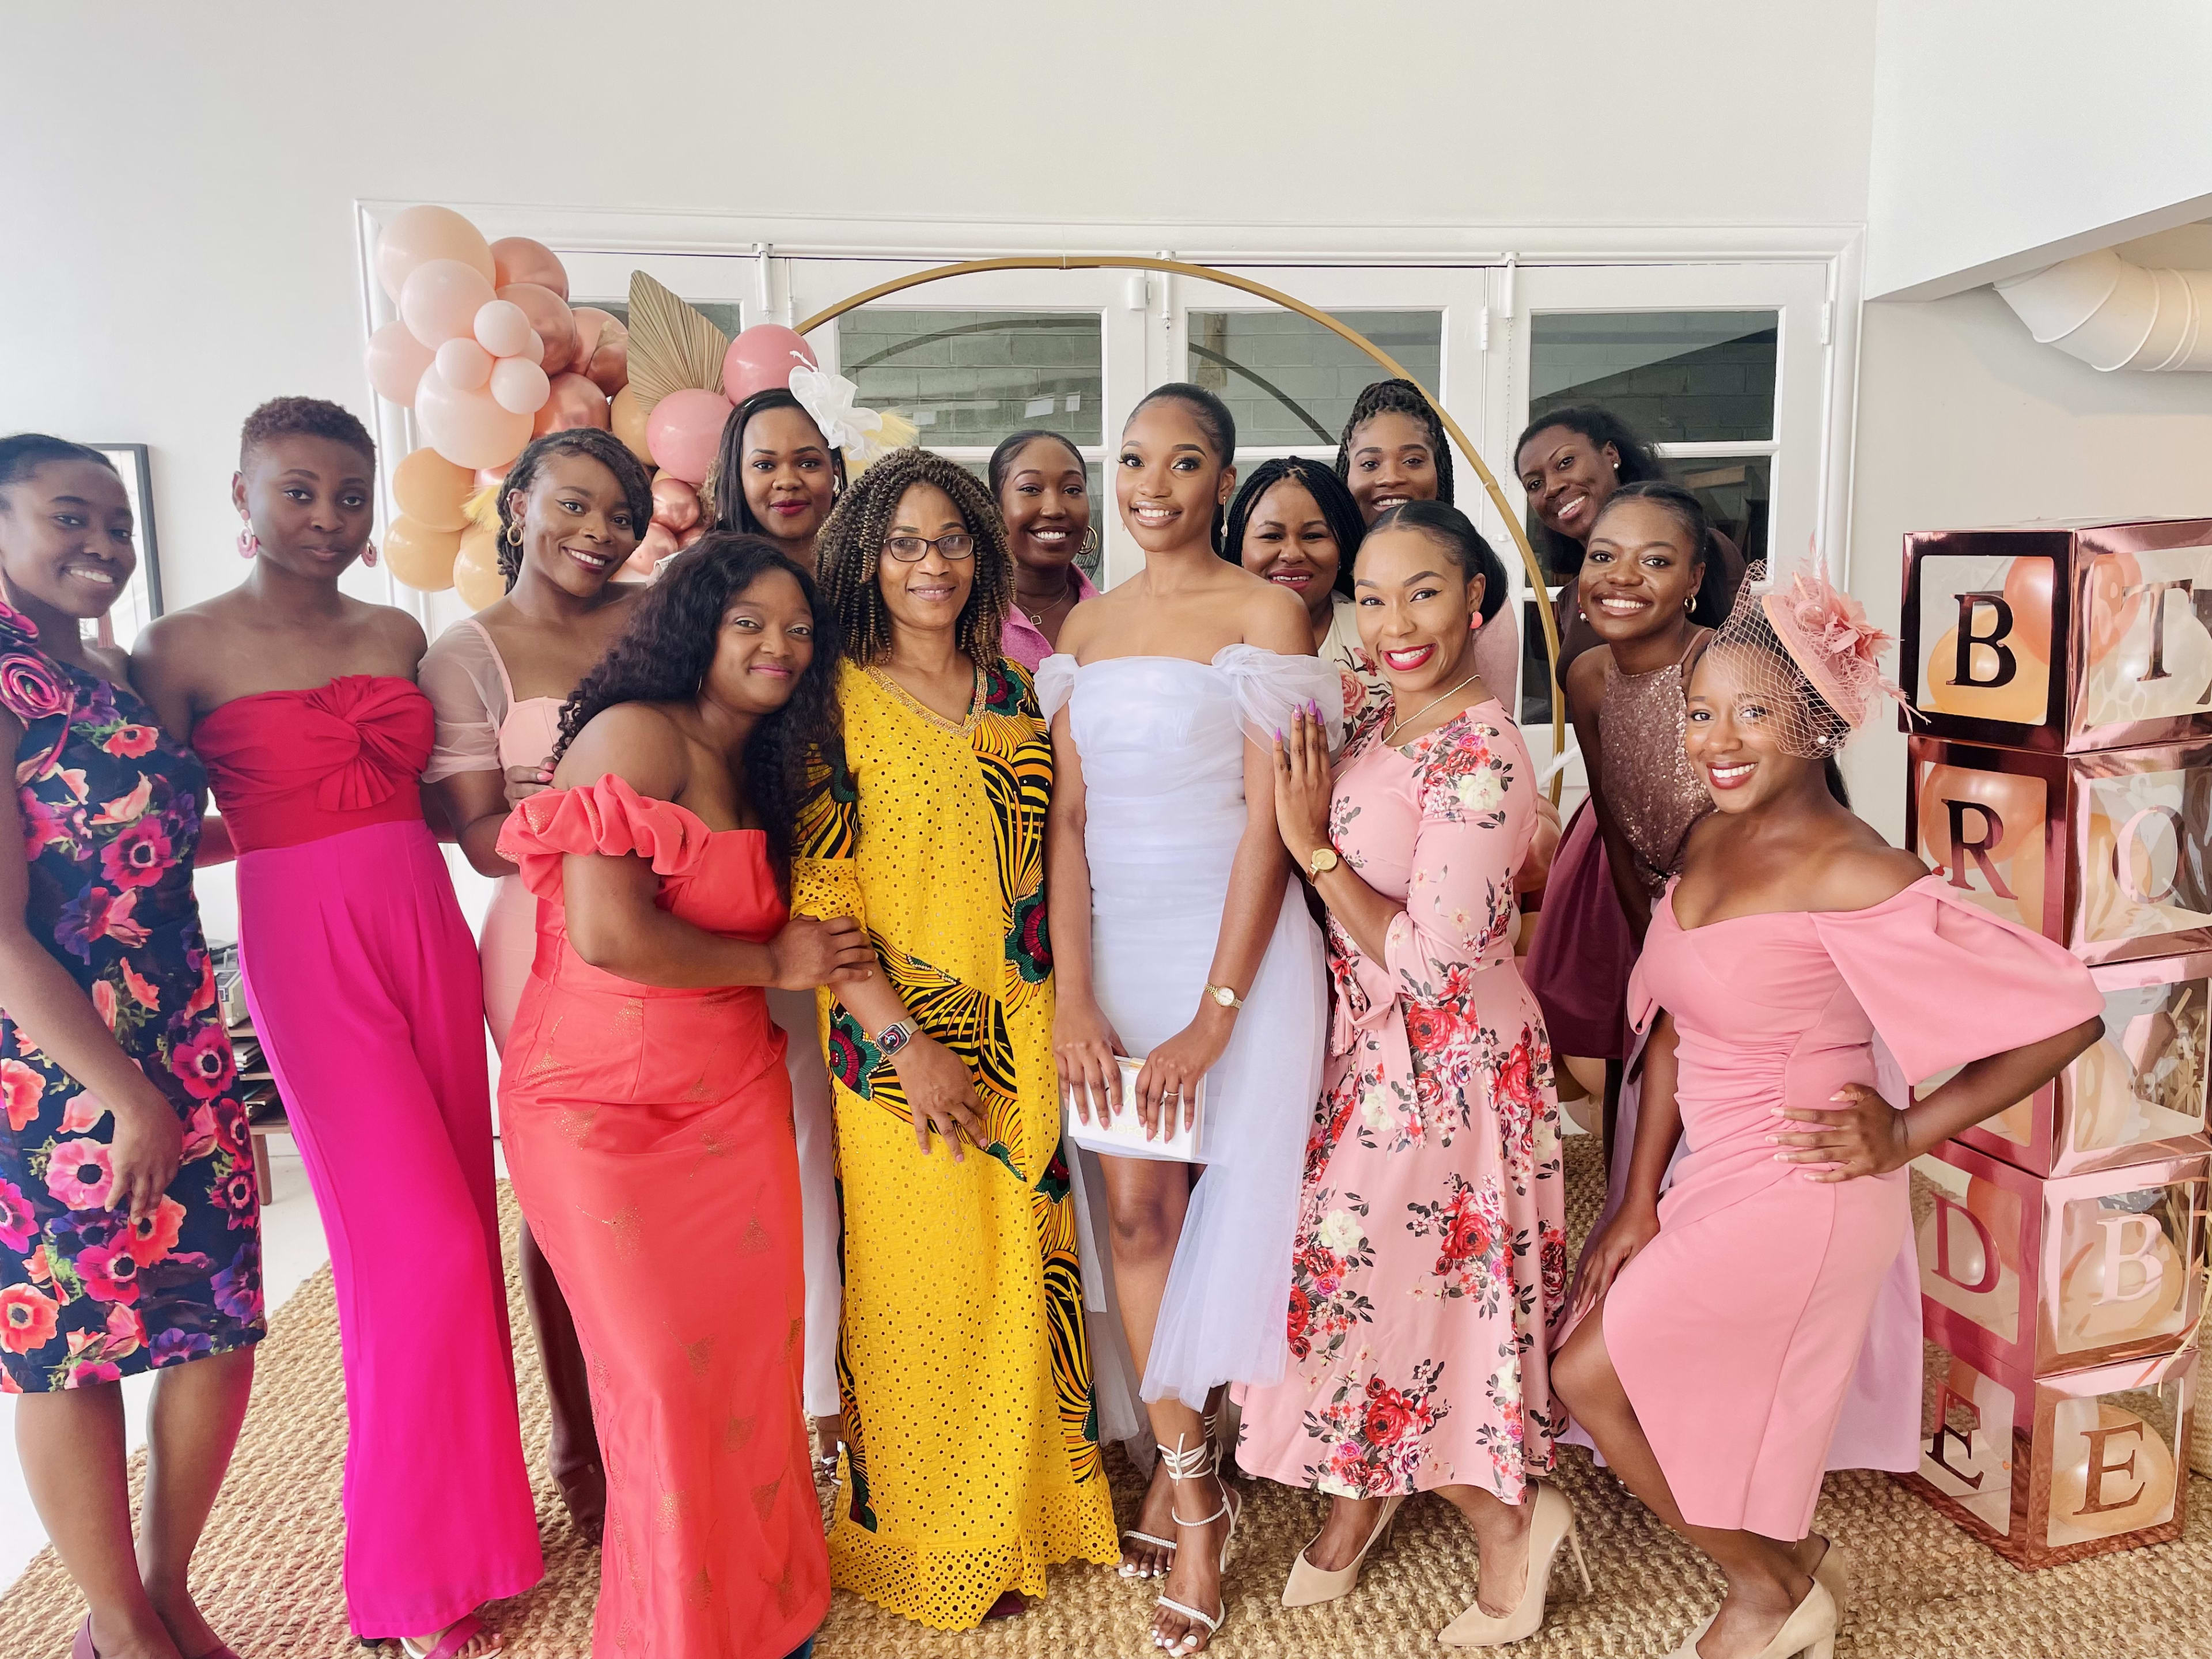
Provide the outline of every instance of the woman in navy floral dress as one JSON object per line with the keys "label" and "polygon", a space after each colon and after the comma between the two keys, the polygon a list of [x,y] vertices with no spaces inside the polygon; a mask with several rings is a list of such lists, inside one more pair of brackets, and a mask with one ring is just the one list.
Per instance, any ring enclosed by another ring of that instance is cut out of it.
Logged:
{"label": "woman in navy floral dress", "polygon": [[[0,440],[0,755],[17,782],[0,809],[0,1391],[17,1395],[18,1449],[40,1516],[92,1607],[74,1652],[216,1659],[228,1654],[192,1604],[186,1582],[191,1554],[220,1486],[250,1391],[252,1345],[264,1334],[258,1215],[247,1129],[191,882],[207,786],[198,759],[162,732],[127,683],[120,654],[83,641],[80,623],[106,613],[135,568],[129,504],[115,472],[99,453],[33,434]],[[152,1455],[138,1538],[129,1508],[121,1376],[160,1369],[150,1422]]]}

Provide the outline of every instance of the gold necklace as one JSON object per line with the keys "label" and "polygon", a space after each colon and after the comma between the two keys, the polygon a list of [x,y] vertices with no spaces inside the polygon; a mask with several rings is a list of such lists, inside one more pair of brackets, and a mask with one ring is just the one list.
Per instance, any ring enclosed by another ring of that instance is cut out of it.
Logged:
{"label": "gold necklace", "polygon": [[1018,607],[1040,632],[1043,631],[1045,617],[1059,608],[1072,598],[1071,591],[1064,590],[1060,595],[1038,611],[1032,611],[1017,599]]}
{"label": "gold necklace", "polygon": [[1479,670],[1424,706],[1413,714],[1395,721],[1386,730],[1383,740],[1385,746],[1395,747],[1395,733],[1448,699],[1480,677]]}

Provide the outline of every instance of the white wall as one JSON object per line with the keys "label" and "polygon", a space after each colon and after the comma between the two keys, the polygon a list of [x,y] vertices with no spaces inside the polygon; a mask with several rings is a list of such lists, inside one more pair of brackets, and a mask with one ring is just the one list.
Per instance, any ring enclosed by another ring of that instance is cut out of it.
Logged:
{"label": "white wall", "polygon": [[[2100,373],[2052,349],[2036,345],[1994,291],[1985,288],[1930,303],[1871,303],[1863,315],[1850,584],[1876,619],[1894,629],[1901,586],[1903,538],[1907,532],[2045,521],[2212,514],[2212,375]],[[1905,739],[1888,724],[1848,750],[1847,769],[1859,809],[1889,836],[1902,840],[1905,789]]]}
{"label": "white wall", "polygon": [[2212,8],[2201,0],[1880,0],[1869,191],[1867,295],[1932,298],[2212,212],[2212,121],[2205,118],[2204,74],[2212,64]]}

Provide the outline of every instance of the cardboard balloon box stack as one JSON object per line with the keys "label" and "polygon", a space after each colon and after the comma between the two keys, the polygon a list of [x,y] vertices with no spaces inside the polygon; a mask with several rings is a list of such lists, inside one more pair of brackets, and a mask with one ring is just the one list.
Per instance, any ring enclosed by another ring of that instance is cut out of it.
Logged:
{"label": "cardboard balloon box stack", "polygon": [[1906,538],[1900,674],[1910,702],[1908,835],[1920,856],[1975,902],[2058,941],[2087,963],[2105,997],[2105,1036],[2045,1089],[1944,1146],[1915,1167],[1915,1220],[1928,1350],[1919,1469],[1906,1483],[2020,1567],[2038,1567],[2179,1536],[2184,1525],[2206,1260],[2208,994],[2212,994],[2212,520],[1928,533]]}

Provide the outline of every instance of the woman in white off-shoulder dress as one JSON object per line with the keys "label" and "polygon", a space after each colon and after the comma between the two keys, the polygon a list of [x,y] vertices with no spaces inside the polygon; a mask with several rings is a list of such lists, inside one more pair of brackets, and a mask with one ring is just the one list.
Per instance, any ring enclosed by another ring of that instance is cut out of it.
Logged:
{"label": "woman in white off-shoulder dress", "polygon": [[1327,1015],[1322,951],[1273,824],[1272,738],[1297,707],[1334,724],[1342,708],[1336,672],[1316,659],[1303,604],[1214,554],[1224,507],[1233,488],[1234,422],[1218,399],[1194,386],[1168,385],[1150,394],[1125,428],[1115,465],[1118,508],[1146,560],[1142,574],[1074,609],[1036,682],[1054,738],[1055,785],[1048,837],[1049,918],[1058,987],[1054,1054],[1082,1112],[1102,1110],[1116,1086],[1115,1054],[1145,1058],[1128,1110],[1162,1127],[1205,1086],[1206,1166],[1133,1158],[1102,1158],[1114,1286],[1161,1462],[1136,1528],[1124,1536],[1124,1573],[1168,1577],[1152,1631],[1156,1644],[1182,1655],[1203,1648],[1226,1609],[1220,1585],[1238,1501],[1218,1474],[1218,1443],[1206,1421],[1225,1384],[1279,1380],[1288,1353],[1285,1313],[1304,1144],[1319,1087]]}

